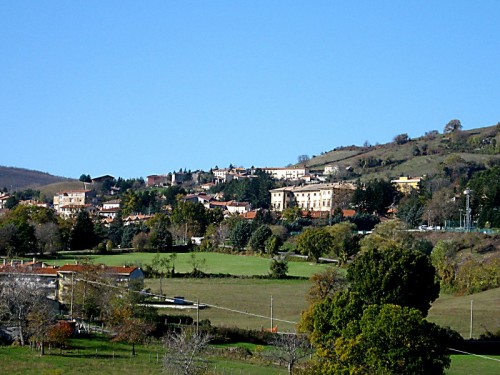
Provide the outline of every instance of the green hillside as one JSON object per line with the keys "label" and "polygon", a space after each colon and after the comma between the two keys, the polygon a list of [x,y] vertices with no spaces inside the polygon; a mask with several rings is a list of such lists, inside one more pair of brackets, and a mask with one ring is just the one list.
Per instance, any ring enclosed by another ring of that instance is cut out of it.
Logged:
{"label": "green hillside", "polygon": [[[477,129],[465,130],[447,134],[440,134],[433,132],[417,138],[411,139],[403,143],[392,142],[380,145],[361,147],[356,146],[340,147],[313,157],[304,164],[312,171],[321,173],[327,165],[338,166],[340,179],[353,179],[360,178],[364,180],[375,178],[385,178],[406,175],[412,176],[431,175],[439,174],[447,164],[459,160],[465,163],[474,163],[479,166],[492,167],[490,166],[500,164],[499,140],[500,142],[499,126],[497,125]],[[345,168],[350,168],[353,172],[347,173]]]}

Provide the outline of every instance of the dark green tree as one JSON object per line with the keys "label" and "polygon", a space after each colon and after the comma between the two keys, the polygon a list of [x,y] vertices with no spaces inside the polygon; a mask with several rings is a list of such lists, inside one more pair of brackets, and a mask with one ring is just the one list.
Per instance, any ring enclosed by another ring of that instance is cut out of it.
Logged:
{"label": "dark green tree", "polygon": [[269,276],[274,279],[282,279],[286,278],[288,271],[288,261],[286,257],[273,257],[271,260],[270,268],[270,272]]}
{"label": "dark green tree", "polygon": [[128,248],[132,247],[132,241],[135,236],[141,232],[145,232],[139,225],[135,225],[131,224],[123,227],[123,231],[121,239],[120,244],[122,248]]}
{"label": "dark green tree", "polygon": [[471,197],[471,206],[473,211],[478,214],[478,226],[483,227],[500,228],[500,166],[494,166],[493,168],[474,174],[468,184],[468,185],[472,192]]}
{"label": "dark green tree", "polygon": [[423,201],[416,192],[412,192],[408,197],[402,199],[398,207],[397,217],[406,223],[407,226],[412,227],[417,227],[421,223],[424,210],[424,206]]}
{"label": "dark green tree", "polygon": [[251,248],[255,251],[264,252],[266,247],[266,242],[270,237],[272,234],[272,232],[268,225],[260,225],[252,234],[249,240],[249,244]]}
{"label": "dark green tree", "polygon": [[385,250],[371,249],[361,254],[348,268],[347,278],[351,285],[351,290],[357,293],[363,302],[368,305],[375,304],[394,304],[416,308],[426,315],[432,302],[439,296],[439,284],[436,280],[436,272],[428,256],[419,251],[403,249],[395,250]]}
{"label": "dark green tree", "polygon": [[76,221],[71,231],[70,242],[70,246],[71,250],[76,250],[91,249],[98,244],[98,238],[95,233],[94,225],[87,211],[81,210],[77,215]]}
{"label": "dark green tree", "polygon": [[413,375],[418,374],[444,374],[444,369],[450,367],[450,358],[448,352],[450,341],[449,332],[432,323],[427,322],[420,311],[411,308],[394,305],[371,305],[364,310],[359,322],[348,324],[341,337],[335,341],[335,352],[337,360],[333,365],[334,372],[346,371],[352,373]]}
{"label": "dark green tree", "polygon": [[124,229],[123,222],[121,219],[121,215],[119,215],[110,225],[108,229],[108,236],[109,240],[111,240],[114,245],[120,245],[121,243]]}
{"label": "dark green tree", "polygon": [[358,212],[376,213],[382,215],[386,213],[391,204],[397,203],[400,195],[396,188],[390,181],[375,179],[369,181],[364,184],[358,183],[352,198],[352,204],[356,207]]}
{"label": "dark green tree", "polygon": [[79,181],[89,183],[92,181],[91,178],[92,177],[88,174],[83,174],[79,177]]}
{"label": "dark green tree", "polygon": [[150,243],[152,248],[158,251],[164,251],[171,248],[173,241],[173,237],[168,228],[170,221],[168,217],[164,213],[154,215],[156,216],[148,222],[150,229]]}
{"label": "dark green tree", "polygon": [[168,186],[167,188],[162,190],[161,192],[165,200],[165,204],[172,206],[170,207],[175,207],[177,203],[179,196],[183,196],[187,194],[186,193],[185,189],[178,185]]}
{"label": "dark green tree", "polygon": [[12,195],[8,197],[5,203],[5,208],[10,209],[12,209],[18,205],[19,201],[19,200],[16,196]]}
{"label": "dark green tree", "polygon": [[235,224],[232,227],[230,231],[229,237],[235,249],[240,250],[244,250],[249,240],[252,233],[252,228],[251,224],[244,220],[237,220]]}

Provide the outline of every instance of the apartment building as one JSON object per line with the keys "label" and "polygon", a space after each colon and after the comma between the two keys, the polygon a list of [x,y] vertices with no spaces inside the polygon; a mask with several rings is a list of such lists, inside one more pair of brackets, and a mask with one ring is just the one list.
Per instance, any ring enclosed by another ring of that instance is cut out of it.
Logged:
{"label": "apartment building", "polygon": [[70,217],[76,215],[80,210],[84,209],[88,210],[92,212],[96,210],[91,206],[94,202],[95,194],[92,190],[83,189],[81,190],[73,190],[56,193],[53,200],[54,206],[55,211],[56,210],[57,214],[66,217]]}
{"label": "apartment building", "polygon": [[355,190],[355,185],[350,183],[342,183],[334,183],[314,184],[302,186],[289,186],[270,190],[271,198],[271,207],[277,211],[282,211],[290,206],[299,207],[304,210],[309,211],[328,211],[331,209],[332,201],[335,191],[342,190]]}

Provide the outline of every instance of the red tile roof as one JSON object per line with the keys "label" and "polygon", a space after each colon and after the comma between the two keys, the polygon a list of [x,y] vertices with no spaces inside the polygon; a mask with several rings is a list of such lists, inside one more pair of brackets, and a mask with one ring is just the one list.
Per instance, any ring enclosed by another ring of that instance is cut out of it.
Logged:
{"label": "red tile roof", "polygon": [[240,215],[242,218],[250,220],[255,219],[257,212],[258,211],[247,211],[249,212],[245,212]]}
{"label": "red tile roof", "polygon": [[[101,265],[100,267],[106,272],[108,272],[114,274],[124,274],[129,275],[138,268],[136,267],[124,267],[126,266],[121,267],[107,266]],[[69,272],[76,272],[74,273],[82,272],[89,268],[89,266],[83,265],[64,265],[58,269],[58,272],[66,273]]]}
{"label": "red tile roof", "polygon": [[343,209],[342,212],[344,217],[351,217],[355,215],[356,213],[356,211],[351,209]]}

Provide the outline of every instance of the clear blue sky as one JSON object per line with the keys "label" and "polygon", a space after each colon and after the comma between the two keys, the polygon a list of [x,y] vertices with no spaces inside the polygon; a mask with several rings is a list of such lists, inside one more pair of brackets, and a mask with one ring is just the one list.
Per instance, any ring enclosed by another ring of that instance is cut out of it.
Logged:
{"label": "clear blue sky", "polygon": [[207,170],[215,166],[283,166],[296,162],[299,154],[317,155],[341,145],[386,143],[402,132],[414,137],[431,130],[441,131],[450,119],[460,119],[465,129],[494,125],[500,120],[500,0],[463,1],[255,1],[129,1],[121,0],[29,1],[0,1],[0,121],[2,133],[0,165],[21,167],[77,179],[83,172],[94,177],[105,174],[126,178],[165,173],[183,168]]}

